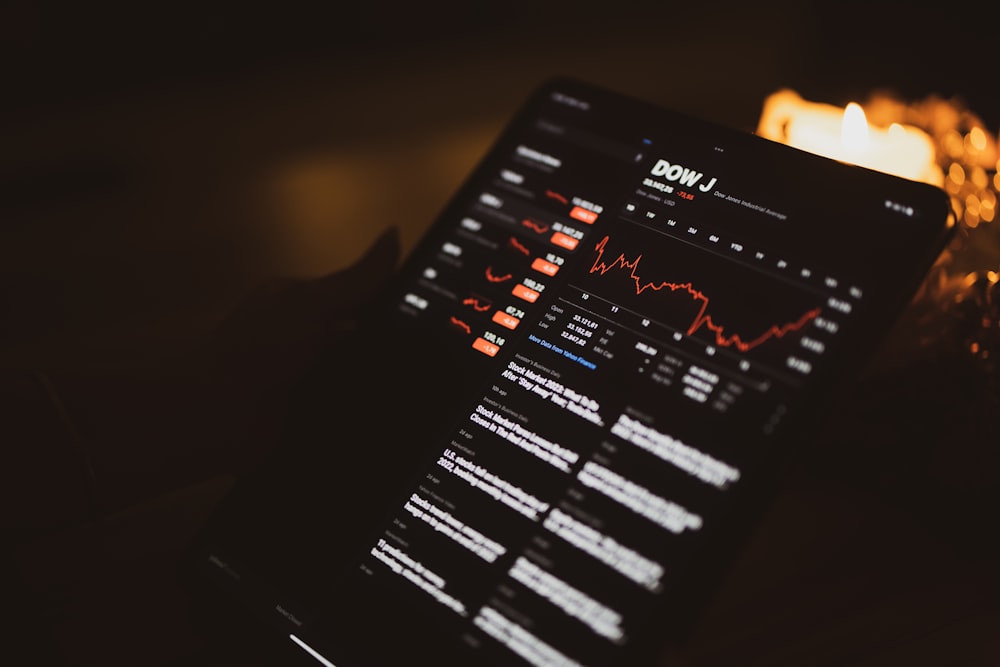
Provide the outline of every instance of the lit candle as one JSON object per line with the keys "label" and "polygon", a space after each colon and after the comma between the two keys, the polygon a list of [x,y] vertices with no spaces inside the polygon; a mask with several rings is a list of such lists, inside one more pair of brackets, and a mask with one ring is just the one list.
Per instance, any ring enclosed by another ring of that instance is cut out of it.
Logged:
{"label": "lit candle", "polygon": [[934,144],[929,135],[917,127],[895,123],[886,128],[870,126],[860,105],[852,102],[842,109],[833,105],[806,101],[793,91],[783,90],[770,95],[765,102],[757,131],[758,135],[833,159],[858,165],[910,179],[930,183],[939,186],[943,184],[943,172],[937,164]]}

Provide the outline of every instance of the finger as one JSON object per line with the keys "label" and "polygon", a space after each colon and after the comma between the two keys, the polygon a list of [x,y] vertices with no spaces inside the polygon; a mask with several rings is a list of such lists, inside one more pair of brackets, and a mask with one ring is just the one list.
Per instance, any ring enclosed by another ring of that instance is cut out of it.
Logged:
{"label": "finger", "polygon": [[341,322],[351,320],[356,314],[357,309],[369,301],[384,285],[396,269],[400,254],[399,230],[393,226],[378,237],[361,258],[345,269],[317,278],[292,280],[269,284],[249,296],[228,314],[216,332],[216,336],[233,344],[240,344],[243,338],[263,344],[275,338],[294,338],[323,332]]}
{"label": "finger", "polygon": [[381,234],[360,259],[343,270],[318,278],[289,281],[272,285],[252,295],[227,316],[211,337],[210,347],[225,365],[241,366],[248,364],[256,368],[294,366],[315,353],[317,347],[331,342],[337,334],[351,327],[359,309],[371,300],[394,273],[400,254],[399,231],[394,226]]}
{"label": "finger", "polygon": [[396,269],[401,253],[399,231],[397,227],[391,227],[378,237],[361,258],[345,269],[321,277],[287,283],[281,288],[287,293],[282,298],[288,302],[288,307],[300,309],[304,312],[317,310],[326,312],[351,311],[369,301],[385,284]]}

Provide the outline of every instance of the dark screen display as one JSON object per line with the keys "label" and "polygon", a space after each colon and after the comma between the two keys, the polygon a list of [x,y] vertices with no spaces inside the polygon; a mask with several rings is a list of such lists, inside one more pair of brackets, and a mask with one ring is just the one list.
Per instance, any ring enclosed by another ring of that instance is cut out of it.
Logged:
{"label": "dark screen display", "polygon": [[742,501],[776,470],[787,448],[809,446],[809,416],[885,330],[942,247],[947,229],[947,199],[938,189],[809,155],[745,134],[712,126],[571,81],[555,81],[539,89],[415,249],[352,343],[318,368],[290,447],[227,510],[196,551],[208,576],[233,589],[311,660],[340,667],[427,656],[435,664],[532,665],[619,665],[651,662],[676,591],[695,578],[720,536],[732,531]]}

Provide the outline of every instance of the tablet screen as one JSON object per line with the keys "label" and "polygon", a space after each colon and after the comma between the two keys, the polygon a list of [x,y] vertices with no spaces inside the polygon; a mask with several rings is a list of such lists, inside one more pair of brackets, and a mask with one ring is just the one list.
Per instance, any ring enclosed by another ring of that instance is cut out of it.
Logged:
{"label": "tablet screen", "polygon": [[874,348],[939,253],[949,233],[948,199],[938,188],[821,158],[744,133],[706,123],[572,80],[555,80],[539,87],[410,254],[392,284],[366,315],[356,334],[318,364],[299,393],[286,438],[269,464],[239,487],[192,551],[200,577],[248,607],[307,660],[344,667],[420,658],[438,665],[654,665],[659,646],[708,578],[708,567],[752,521],[752,502],[774,479],[789,448],[809,447],[811,418]]}

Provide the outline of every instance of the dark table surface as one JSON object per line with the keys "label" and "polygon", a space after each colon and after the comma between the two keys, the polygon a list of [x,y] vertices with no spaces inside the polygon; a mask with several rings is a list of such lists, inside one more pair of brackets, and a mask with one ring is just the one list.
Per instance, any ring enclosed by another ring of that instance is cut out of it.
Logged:
{"label": "dark table surface", "polygon": [[[444,2],[432,16],[414,8],[373,9],[205,13],[181,6],[130,14],[112,2],[107,16],[22,1],[3,9],[8,96],[0,109],[0,435],[7,603],[11,649],[26,654],[20,665],[254,665],[266,660],[202,634],[175,566],[184,546],[239,475],[272,446],[290,387],[362,291],[295,293],[296,284],[350,268],[383,231],[395,226],[405,253],[531,88],[550,74],[570,74],[741,129],[753,130],[766,95],[791,86],[808,98],[839,104],[890,87],[911,98],[959,95],[996,130],[1000,103],[978,65],[995,57],[971,35],[932,50],[929,40],[968,29],[974,7],[960,20],[929,14],[906,31],[884,32],[893,12],[878,6],[857,7],[869,20],[853,31],[840,15],[801,7],[624,7],[606,17],[567,6],[470,9]],[[949,305],[923,303],[908,311],[848,400],[831,408],[815,444],[801,455],[687,643],[665,657],[680,665],[994,665],[1000,663],[1000,558],[995,517],[1000,506],[1000,417],[996,367],[968,351],[970,324]],[[976,261],[1000,269],[989,242]]]}

